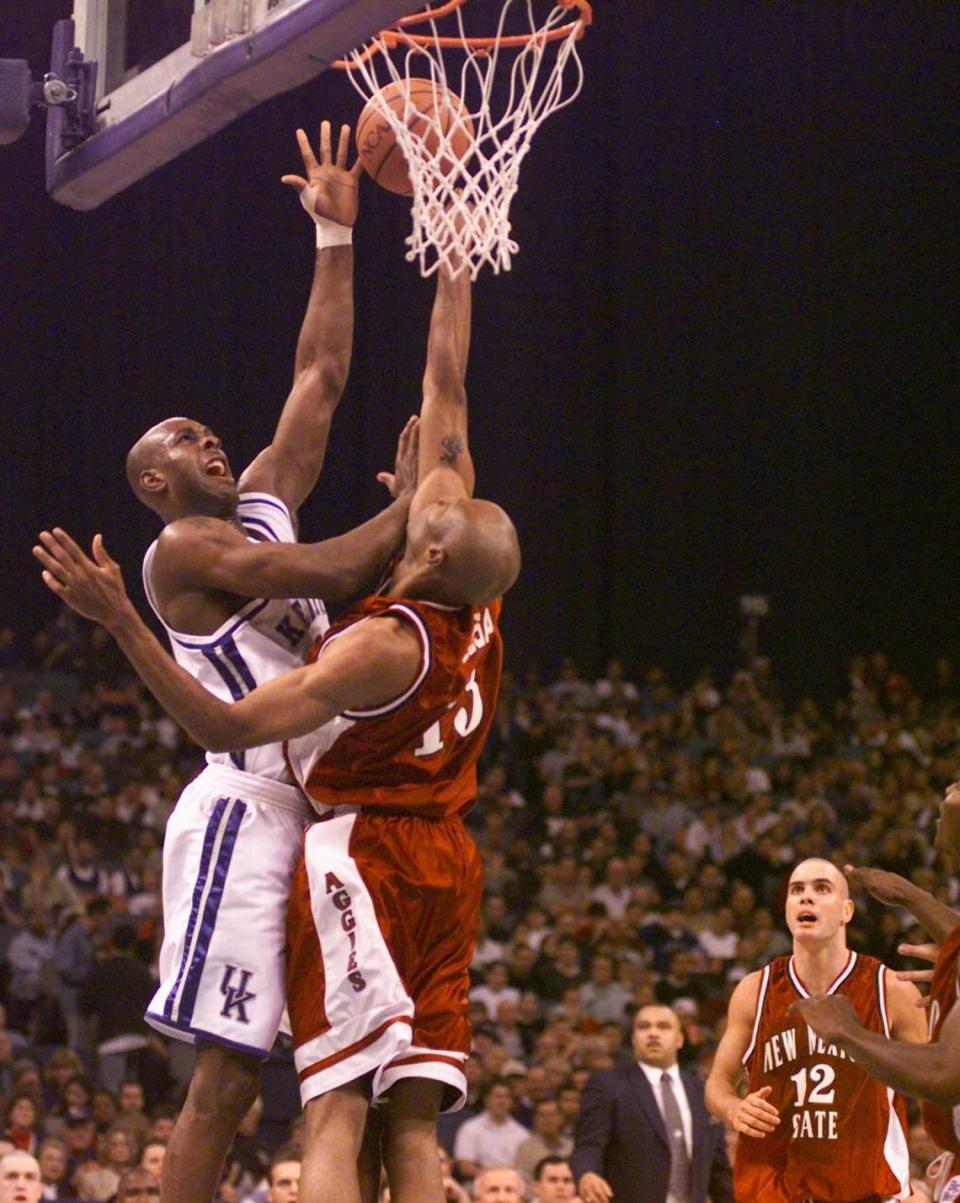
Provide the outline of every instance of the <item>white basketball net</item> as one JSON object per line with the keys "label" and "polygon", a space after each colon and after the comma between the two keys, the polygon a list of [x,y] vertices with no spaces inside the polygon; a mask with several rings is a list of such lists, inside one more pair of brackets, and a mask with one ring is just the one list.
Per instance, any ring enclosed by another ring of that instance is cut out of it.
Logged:
{"label": "white basketball net", "polygon": [[[408,237],[407,260],[419,262],[422,276],[430,276],[444,264],[454,276],[467,269],[474,280],[485,263],[496,273],[509,269],[518,244],[511,238],[510,205],[518,187],[519,171],[537,129],[554,112],[570,104],[582,90],[584,74],[577,44],[589,22],[589,5],[575,0],[557,0],[545,20],[537,24],[533,0],[504,0],[497,28],[482,47],[472,45],[465,31],[461,6],[450,12],[451,4],[421,14],[415,30],[393,29],[376,36],[366,48],[351,52],[343,62],[356,89],[368,101],[388,83],[429,78],[435,89],[434,114],[422,115],[408,103],[406,113],[379,106],[405,156],[412,186],[413,233]],[[508,18],[525,12],[527,24],[521,45],[511,44]],[[454,149],[472,136],[473,146],[463,160]],[[448,88],[464,101],[464,110],[447,100]],[[547,35],[567,26],[571,29],[551,40]]]}

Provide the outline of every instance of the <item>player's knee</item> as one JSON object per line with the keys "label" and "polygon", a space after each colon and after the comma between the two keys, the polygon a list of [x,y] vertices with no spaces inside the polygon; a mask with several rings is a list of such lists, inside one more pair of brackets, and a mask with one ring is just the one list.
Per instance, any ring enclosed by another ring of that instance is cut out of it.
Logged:
{"label": "player's knee", "polygon": [[261,1080],[261,1062],[252,1056],[213,1046],[206,1046],[199,1052],[190,1088],[190,1097],[193,1105],[198,1111],[226,1114],[237,1123],[257,1101]]}

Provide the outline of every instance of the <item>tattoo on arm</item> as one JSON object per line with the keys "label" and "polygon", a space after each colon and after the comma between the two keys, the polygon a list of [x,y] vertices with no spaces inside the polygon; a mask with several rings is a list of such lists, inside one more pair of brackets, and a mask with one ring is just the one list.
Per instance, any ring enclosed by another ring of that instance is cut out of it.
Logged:
{"label": "tattoo on arm", "polygon": [[457,460],[464,450],[465,444],[463,437],[460,434],[446,435],[441,441],[441,451],[440,458],[441,462],[450,465],[455,464]]}

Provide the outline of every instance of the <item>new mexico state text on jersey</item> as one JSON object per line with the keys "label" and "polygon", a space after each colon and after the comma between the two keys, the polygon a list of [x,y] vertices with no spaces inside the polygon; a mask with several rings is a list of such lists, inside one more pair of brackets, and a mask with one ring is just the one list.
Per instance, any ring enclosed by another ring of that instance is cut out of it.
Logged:
{"label": "new mexico state text on jersey", "polygon": [[[763,969],[753,1038],[743,1060],[749,1072],[748,1092],[771,1087],[768,1099],[781,1116],[777,1130],[762,1138],[740,1138],[737,1147],[734,1176],[736,1197],[763,1203],[793,1203],[797,1200],[853,1200],[898,1194],[909,1173],[903,1105],[891,1090],[866,1074],[847,1053],[823,1040],[789,1010],[795,1000],[810,996],[797,974],[792,957],[780,957]],[[846,994],[866,1027],[889,1036],[883,966],[876,960],[851,952],[846,966],[828,992]]]}

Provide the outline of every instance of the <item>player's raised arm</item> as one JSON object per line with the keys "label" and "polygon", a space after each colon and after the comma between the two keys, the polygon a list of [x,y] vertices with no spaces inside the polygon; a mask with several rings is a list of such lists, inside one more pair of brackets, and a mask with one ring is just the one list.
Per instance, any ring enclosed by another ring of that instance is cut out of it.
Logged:
{"label": "player's raised arm", "polygon": [[899,874],[876,868],[845,865],[844,872],[851,887],[864,889],[884,905],[904,908],[911,912],[917,922],[932,939],[940,944],[960,922],[960,914]]}
{"label": "player's raised arm", "polygon": [[256,457],[240,478],[241,492],[268,492],[281,498],[294,513],[312,490],[323,465],[332,419],[348,376],[353,338],[353,251],[350,238],[358,210],[360,160],[348,171],[349,125],[341,128],[335,159],[332,151],[330,122],[322,122],[319,163],[303,130],[296,131],[306,176],[288,175],[283,179],[306,197],[308,209],[319,230],[313,283],[296,350],[293,385],[283,409],[272,443]]}
{"label": "player's raised arm", "polygon": [[776,1108],[766,1100],[771,1088],[767,1085],[741,1099],[737,1090],[744,1073],[743,1058],[749,1047],[759,1000],[760,972],[754,972],[744,977],[736,987],[731,997],[726,1028],[717,1049],[712,1068],[705,1087],[705,1100],[708,1110],[717,1118],[731,1126],[743,1136],[762,1137],[775,1129],[781,1120]]}
{"label": "player's raised arm", "polygon": [[420,422],[419,487],[414,502],[415,509],[445,494],[473,496],[474,470],[468,444],[468,414],[465,382],[471,334],[471,285],[468,273],[464,272],[454,281],[442,268],[437,274],[437,290],[431,317]]}
{"label": "player's raised arm", "polygon": [[34,553],[44,566],[43,580],[50,590],[83,616],[100,623],[111,633],[149,690],[169,714],[202,746],[211,751],[234,751],[304,735],[347,709],[368,709],[403,693],[415,678],[420,665],[421,644],[410,625],[390,617],[356,625],[332,643],[316,663],[296,669],[259,686],[243,700],[232,704],[217,698],[174,661],[142,621],[126,593],[120,569],[104,549],[99,535],[94,538],[92,560],[62,529],[42,533]]}

